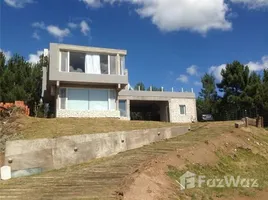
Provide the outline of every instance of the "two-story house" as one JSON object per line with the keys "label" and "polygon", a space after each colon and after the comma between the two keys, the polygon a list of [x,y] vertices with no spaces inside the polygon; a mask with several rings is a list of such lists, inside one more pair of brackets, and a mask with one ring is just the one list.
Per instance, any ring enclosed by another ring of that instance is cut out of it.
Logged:
{"label": "two-story house", "polygon": [[46,51],[49,58],[49,67],[43,67],[43,74],[42,95],[44,103],[49,103],[50,108],[55,112],[56,117],[105,117],[127,119],[131,119],[131,112],[143,112],[149,109],[153,113],[158,116],[157,120],[171,122],[187,122],[196,121],[196,105],[195,94],[191,92],[173,92],[137,91],[129,90],[128,85],[128,72],[125,65],[126,50],[110,49],[51,43],[49,50]]}

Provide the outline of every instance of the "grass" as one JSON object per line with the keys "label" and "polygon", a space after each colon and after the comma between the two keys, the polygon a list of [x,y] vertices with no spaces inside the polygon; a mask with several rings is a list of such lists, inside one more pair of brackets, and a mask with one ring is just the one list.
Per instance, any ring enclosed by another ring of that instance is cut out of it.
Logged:
{"label": "grass", "polygon": [[[235,178],[239,176],[242,178],[251,179],[257,179],[258,186],[257,190],[261,190],[268,187],[268,176],[267,172],[268,168],[268,160],[264,157],[258,154],[255,154],[250,150],[239,148],[234,156],[227,155],[220,151],[217,151],[216,154],[219,158],[219,162],[214,166],[204,166],[197,164],[193,164],[189,163],[186,170],[179,170],[171,166],[169,168],[168,175],[172,178],[179,181],[180,176],[184,174],[187,171],[194,173],[199,176],[206,176],[206,180],[211,179],[219,178],[224,180],[224,176],[234,176]],[[201,188],[198,188],[186,190],[184,194],[180,194],[180,199],[184,199],[183,195],[189,196],[193,199],[195,199],[199,196],[202,199],[213,199],[213,197],[223,197],[232,195],[235,193],[245,196],[254,196],[255,194],[256,188],[232,187],[225,187],[221,188],[213,187],[208,187],[204,183]]]}
{"label": "grass", "polygon": [[93,118],[88,119],[84,118],[58,118],[48,119],[40,118],[24,117],[16,120],[12,123],[16,123],[16,125],[13,124],[11,128],[14,128],[13,132],[20,136],[21,139],[26,139],[49,138],[54,138],[62,136],[76,135],[85,134],[100,133],[104,133],[118,131],[124,131],[145,129],[158,128],[176,126],[180,125],[178,124],[161,122],[141,121],[125,121],[117,119],[109,119],[105,118],[101,119]]}

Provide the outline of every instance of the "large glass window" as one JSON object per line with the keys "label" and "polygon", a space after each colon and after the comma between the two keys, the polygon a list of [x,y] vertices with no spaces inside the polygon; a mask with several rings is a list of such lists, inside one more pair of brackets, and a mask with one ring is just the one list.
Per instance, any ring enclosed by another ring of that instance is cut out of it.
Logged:
{"label": "large glass window", "polygon": [[109,100],[109,109],[112,110],[116,110],[116,91],[114,90],[109,90],[110,99]]}
{"label": "large glass window", "polygon": [[69,72],[76,72],[85,73],[85,54],[83,53],[74,52],[70,52],[70,59]]}
{"label": "large glass window", "polygon": [[105,110],[109,110],[108,101],[108,90],[100,89],[91,89],[89,92],[89,109],[92,110],[96,111]]}
{"label": "large glass window", "polygon": [[87,110],[89,109],[88,100],[88,89],[79,89],[69,88],[68,91],[68,103],[67,105],[68,109],[73,110]]}
{"label": "large glass window", "polygon": [[109,74],[108,63],[108,55],[100,55],[100,60],[101,74]]}
{"label": "large glass window", "polygon": [[114,56],[110,56],[110,74],[116,74],[116,58],[118,57]]}
{"label": "large glass window", "polygon": [[123,117],[127,117],[126,108],[126,100],[119,100],[119,104],[120,116]]}
{"label": "large glass window", "polygon": [[68,70],[68,52],[61,52],[61,68],[60,68],[62,72],[67,72]]}
{"label": "large glass window", "polygon": [[120,69],[121,73],[119,74],[124,75],[125,75],[125,56],[120,56]]}
{"label": "large glass window", "polygon": [[[106,54],[99,55],[76,52],[73,52],[61,51],[60,54],[61,55],[60,60],[60,71],[65,72],[75,72],[79,73],[98,74],[114,74],[125,75],[125,58],[124,56],[120,56],[120,60],[118,62],[117,57],[117,55],[110,55]],[[116,67],[120,64],[119,69]]]}
{"label": "large glass window", "polygon": [[60,109],[66,109],[66,97],[67,99],[66,92],[66,88],[60,88],[59,96],[60,98]]}

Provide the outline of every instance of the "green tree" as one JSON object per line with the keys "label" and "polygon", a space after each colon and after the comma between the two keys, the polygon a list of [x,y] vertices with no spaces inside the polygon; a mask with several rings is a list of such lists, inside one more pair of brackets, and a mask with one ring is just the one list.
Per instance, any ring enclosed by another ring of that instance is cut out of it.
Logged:
{"label": "green tree", "polygon": [[212,76],[214,75],[208,74],[206,73],[201,79],[202,84],[203,88],[202,88],[198,98],[197,100],[197,104],[198,118],[200,119],[202,114],[214,114],[216,113],[217,105],[217,101],[218,97],[216,89],[215,78]]}
{"label": "green tree", "polygon": [[162,91],[162,88],[159,88],[155,86],[152,86],[150,87],[147,88],[147,91],[150,91],[151,89],[151,87],[152,87],[152,92],[153,91]]}
{"label": "green tree", "polygon": [[[244,111],[250,107],[251,101],[250,97],[244,92],[249,82],[249,74],[250,74],[248,66],[244,66],[244,65],[237,61],[232,62],[234,63],[228,64],[227,63],[226,69],[223,69],[221,73],[222,77],[222,81],[218,84],[217,85],[221,93],[222,92],[223,92],[223,96],[221,104],[221,109],[224,109],[228,115],[227,119],[233,119],[238,118],[243,115]],[[230,115],[234,115],[231,118]]]}
{"label": "green tree", "polygon": [[144,86],[143,82],[140,82],[136,84],[134,88],[134,90],[139,90],[140,88],[141,91],[145,91],[145,84]]}

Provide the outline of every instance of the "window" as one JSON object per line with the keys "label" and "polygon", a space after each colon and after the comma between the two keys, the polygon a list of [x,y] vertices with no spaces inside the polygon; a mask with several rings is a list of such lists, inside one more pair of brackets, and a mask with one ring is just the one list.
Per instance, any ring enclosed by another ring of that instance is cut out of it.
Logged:
{"label": "window", "polygon": [[74,72],[85,73],[85,54],[83,53],[74,52],[70,52],[70,61],[69,72]]}
{"label": "window", "polygon": [[[117,74],[124,75],[125,67],[125,58],[124,56],[120,56],[120,63],[118,63],[117,59],[117,55],[110,55],[106,54],[99,55],[91,54],[76,52],[61,51],[60,54],[60,71],[65,72],[87,73],[88,74]],[[117,64],[120,64],[120,69],[117,68]]]}
{"label": "window", "polygon": [[68,109],[73,110],[87,110],[89,109],[88,96],[88,89],[79,89],[69,88],[68,91],[68,104],[67,102]]}
{"label": "window", "polygon": [[109,98],[110,96],[109,101],[109,110],[116,110],[116,91],[114,90],[109,90]]}
{"label": "window", "polygon": [[109,74],[108,63],[108,55],[100,55],[100,60],[101,74]]}
{"label": "window", "polygon": [[180,105],[180,114],[182,115],[186,115],[186,106],[184,105]]}
{"label": "window", "polygon": [[119,74],[124,75],[125,75],[125,56],[120,56],[120,69],[121,73]]}
{"label": "window", "polygon": [[114,56],[109,56],[110,58],[110,74],[116,74],[116,58],[118,57]]}
{"label": "window", "polygon": [[108,90],[102,89],[92,89],[90,90],[89,91],[89,109],[92,110],[96,111],[109,110],[108,99]]}
{"label": "window", "polygon": [[68,70],[68,52],[61,52],[61,68],[60,68],[62,72],[67,72]]}
{"label": "window", "polygon": [[126,100],[119,100],[119,104],[120,116],[123,117],[127,117],[126,108]]}
{"label": "window", "polygon": [[66,96],[67,98],[66,93],[66,88],[60,88],[59,96],[60,98],[60,109],[66,109]]}

